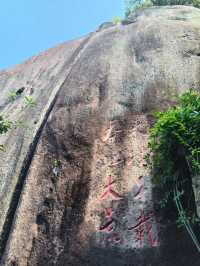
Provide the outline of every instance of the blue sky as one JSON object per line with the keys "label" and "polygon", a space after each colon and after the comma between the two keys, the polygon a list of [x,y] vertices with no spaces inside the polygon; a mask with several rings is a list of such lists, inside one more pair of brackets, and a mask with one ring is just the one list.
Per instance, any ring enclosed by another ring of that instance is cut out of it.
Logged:
{"label": "blue sky", "polygon": [[88,33],[96,29],[97,26],[103,22],[111,20],[113,16],[119,16],[123,17],[124,0],[2,0],[0,4],[0,69],[6,68],[21,62],[30,57],[59,43],[79,37]]}

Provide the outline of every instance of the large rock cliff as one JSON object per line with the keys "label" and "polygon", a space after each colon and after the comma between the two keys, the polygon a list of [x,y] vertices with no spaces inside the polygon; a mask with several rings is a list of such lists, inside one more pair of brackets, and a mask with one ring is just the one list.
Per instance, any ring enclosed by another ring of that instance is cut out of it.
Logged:
{"label": "large rock cliff", "polygon": [[[36,266],[57,265],[142,266],[200,266],[200,255],[184,229],[178,229],[169,213],[159,212],[159,198],[154,189],[149,171],[145,166],[144,156],[148,151],[148,129],[152,123],[151,111],[162,110],[175,104],[178,96],[189,88],[200,89],[200,10],[191,7],[173,6],[174,7],[151,8],[136,13],[127,20],[118,25],[104,24],[98,30],[83,38],[63,44],[47,51],[11,69],[0,72],[0,112],[8,116],[15,125],[8,133],[0,138],[1,144],[5,145],[5,151],[0,153],[0,205],[1,265]],[[36,102],[35,106],[27,106],[24,102],[24,96],[31,96]],[[13,90],[18,91],[20,95],[15,101],[9,101],[8,94]]]}

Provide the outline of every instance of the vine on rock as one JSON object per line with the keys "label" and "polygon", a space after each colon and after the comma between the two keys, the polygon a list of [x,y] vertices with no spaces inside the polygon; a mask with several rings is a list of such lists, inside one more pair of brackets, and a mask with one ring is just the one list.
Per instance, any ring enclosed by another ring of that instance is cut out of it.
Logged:
{"label": "vine on rock", "polygon": [[150,138],[149,143],[150,153],[145,157],[152,170],[153,180],[158,187],[164,189],[165,195],[161,203],[163,208],[171,202],[174,202],[177,210],[178,217],[177,222],[186,228],[198,250],[200,253],[200,244],[192,228],[192,224],[199,223],[199,219],[196,214],[195,210],[191,208],[191,194],[188,194],[188,183],[191,183],[191,177],[199,178],[200,170],[200,97],[199,93],[191,90],[181,96],[177,105],[164,112],[159,112],[155,114],[157,120],[153,127],[150,130]]}

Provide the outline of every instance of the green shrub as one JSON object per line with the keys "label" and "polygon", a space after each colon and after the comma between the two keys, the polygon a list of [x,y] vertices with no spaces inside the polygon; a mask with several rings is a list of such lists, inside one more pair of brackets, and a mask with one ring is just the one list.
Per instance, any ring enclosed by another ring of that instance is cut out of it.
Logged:
{"label": "green shrub", "polygon": [[22,87],[17,90],[15,92],[14,90],[9,92],[8,95],[9,100],[12,101],[16,100],[19,96],[20,98],[20,96],[23,92],[25,89],[25,87]]}
{"label": "green shrub", "polygon": [[24,101],[25,101],[25,105],[29,107],[35,107],[36,106],[36,102],[33,98],[32,96],[25,96]]}
{"label": "green shrub", "polygon": [[200,0],[193,0],[192,2],[194,7],[200,8]]}
{"label": "green shrub", "polygon": [[11,128],[12,124],[9,120],[5,119],[1,114],[0,117],[0,134],[4,134],[5,133]]}
{"label": "green shrub", "polygon": [[[183,94],[180,98],[177,106],[170,108],[164,112],[160,112],[155,114],[157,121],[151,129],[149,142],[150,154],[146,157],[147,163],[151,166],[154,183],[165,191],[165,197],[161,200],[162,207],[166,207],[167,203],[174,201],[177,211],[178,217],[177,221],[179,225],[184,225],[189,233],[199,252],[200,252],[200,245],[193,231],[191,224],[200,222],[193,210],[189,208],[191,197],[187,191],[191,178],[200,174],[200,94],[191,90]],[[182,202],[185,202],[185,209]],[[186,185],[184,184],[189,181]]]}
{"label": "green shrub", "polygon": [[116,16],[115,15],[112,19],[113,24],[117,24],[116,25],[120,23],[121,22],[121,18]]}
{"label": "green shrub", "polygon": [[15,101],[16,100],[18,96],[16,92],[14,91],[12,91],[8,93],[8,97],[10,101]]}
{"label": "green shrub", "polygon": [[[12,124],[12,122],[11,122],[7,119],[5,119],[1,114],[0,117],[0,134],[4,134],[5,133],[11,128]],[[0,151],[5,151],[5,149],[4,145],[0,144]]]}
{"label": "green shrub", "polygon": [[182,155],[190,168],[191,175],[196,175],[200,173],[200,100],[200,95],[193,91],[189,91],[181,96],[178,105],[169,109],[165,112],[160,112],[156,114],[157,121],[150,132],[150,139],[149,146],[152,153],[152,164],[154,171],[154,178],[157,183],[164,183],[171,180],[173,176],[178,174],[179,166],[176,159],[181,157]]}

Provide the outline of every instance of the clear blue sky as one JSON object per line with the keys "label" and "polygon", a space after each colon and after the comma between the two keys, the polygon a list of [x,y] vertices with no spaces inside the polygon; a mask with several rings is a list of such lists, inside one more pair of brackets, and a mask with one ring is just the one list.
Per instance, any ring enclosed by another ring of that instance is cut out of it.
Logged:
{"label": "clear blue sky", "polygon": [[0,4],[0,69],[6,68],[21,62],[30,57],[59,43],[79,37],[88,33],[96,29],[97,26],[103,22],[111,20],[113,16],[119,16],[123,17],[124,9],[124,0],[2,0]]}

